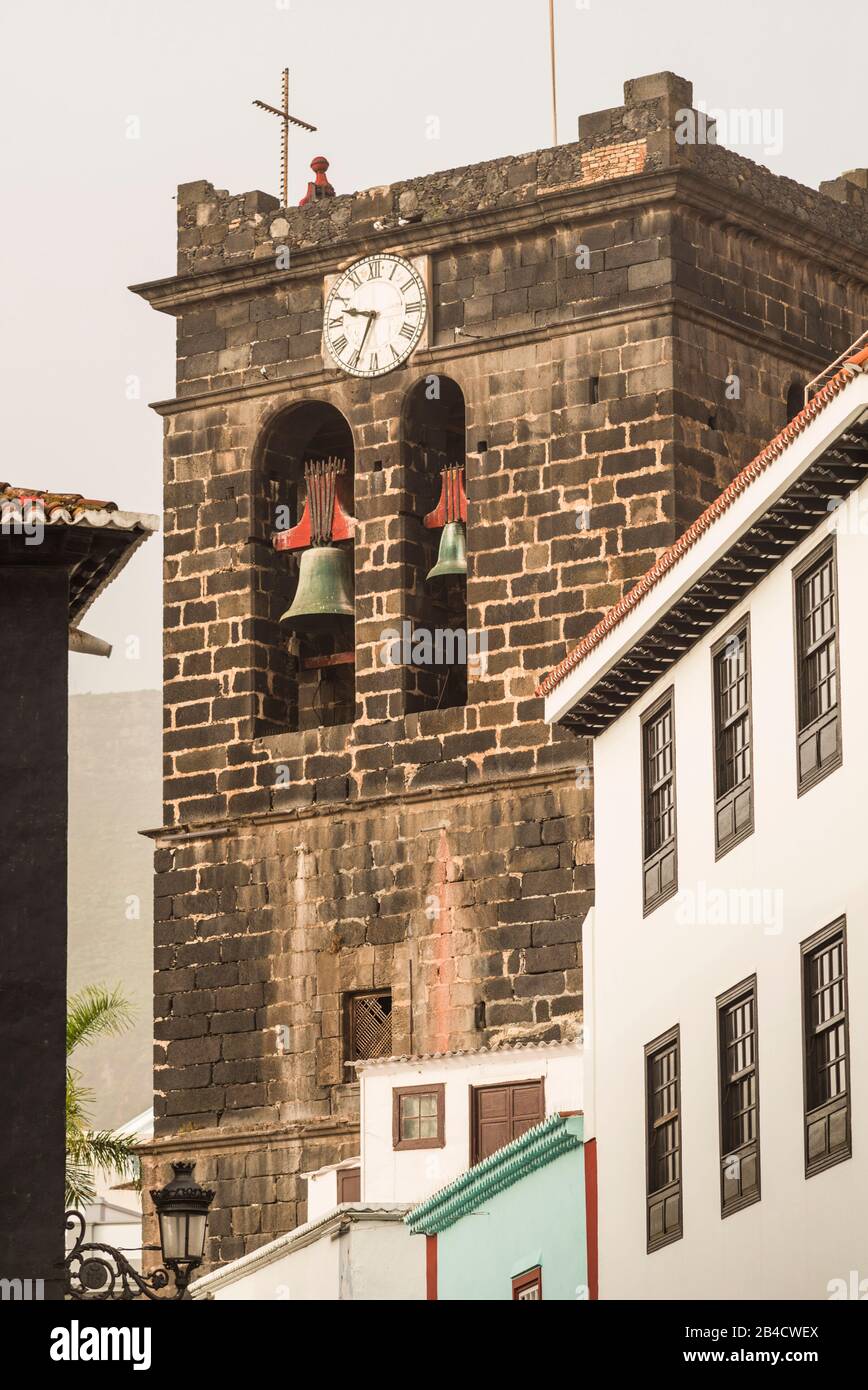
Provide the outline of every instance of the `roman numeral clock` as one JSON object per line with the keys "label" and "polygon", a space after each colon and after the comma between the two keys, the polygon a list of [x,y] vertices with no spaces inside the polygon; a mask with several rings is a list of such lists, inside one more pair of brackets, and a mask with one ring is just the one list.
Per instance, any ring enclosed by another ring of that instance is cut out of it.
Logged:
{"label": "roman numeral clock", "polygon": [[324,316],[324,344],[335,364],[346,373],[360,377],[376,378],[401,365],[422,341],[428,318],[428,296],[424,276],[417,265],[398,255],[385,253],[367,256],[357,261],[335,277],[328,291]]}

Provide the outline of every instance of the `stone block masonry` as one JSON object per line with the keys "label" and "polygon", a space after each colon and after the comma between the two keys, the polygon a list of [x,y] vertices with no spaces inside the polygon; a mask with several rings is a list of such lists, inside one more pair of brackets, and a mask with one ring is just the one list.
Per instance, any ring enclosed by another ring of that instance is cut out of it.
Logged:
{"label": "stone block masonry", "polygon": [[[203,182],[180,188],[178,276],[136,288],[153,306],[178,316],[178,397],[157,407],[165,418],[165,819],[156,837],[155,1008],[155,1142],[145,1165],[161,1173],[169,1157],[194,1156],[217,1186],[210,1259],[229,1260],[305,1219],[303,1172],[358,1152],[357,1088],[348,1058],[347,1003],[362,992],[390,991],[393,1052],[415,1053],[576,1035],[581,1026],[581,922],[593,899],[592,756],[585,742],[544,724],[534,685],[786,420],[786,397],[857,336],[868,318],[868,222],[857,177],[828,196],[799,187],[720,147],[677,145],[675,112],[691,103],[690,84],[668,73],[626,84],[624,106],[582,118],[578,143],[285,210],[261,192],[232,197]],[[293,733],[286,709],[292,679],[286,634],[277,620],[287,602],[287,560],[272,550],[274,427],[311,402],[346,422],[354,453],[356,721]],[[422,510],[407,444],[407,398],[419,382],[451,380],[461,389],[468,504],[467,628],[486,637],[486,663],[470,675],[465,705],[414,712],[407,668],[382,662],[383,630],[426,616],[426,589],[417,579]],[[430,340],[401,368],[373,381],[344,377],[321,352],[324,278],[379,247],[425,263],[431,294]]]}

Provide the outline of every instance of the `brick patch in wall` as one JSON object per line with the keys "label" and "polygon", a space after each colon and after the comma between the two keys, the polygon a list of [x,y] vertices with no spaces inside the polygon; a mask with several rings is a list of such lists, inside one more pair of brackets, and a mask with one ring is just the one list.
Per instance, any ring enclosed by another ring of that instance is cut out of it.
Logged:
{"label": "brick patch in wall", "polygon": [[582,183],[589,184],[640,173],[644,169],[647,155],[647,143],[645,139],[610,145],[594,149],[582,154],[581,159]]}

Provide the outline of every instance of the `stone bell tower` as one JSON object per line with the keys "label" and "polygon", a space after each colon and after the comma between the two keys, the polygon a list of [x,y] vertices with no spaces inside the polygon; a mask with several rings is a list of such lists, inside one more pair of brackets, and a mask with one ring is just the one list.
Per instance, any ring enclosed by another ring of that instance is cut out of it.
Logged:
{"label": "stone bell tower", "polygon": [[[690,83],[666,72],[625,84],[625,105],[580,119],[578,142],[354,194],[319,197],[291,210],[261,192],[231,195],[203,181],[179,188],[178,273],[135,291],[178,322],[178,394],[155,407],[165,420],[165,826],[155,834],[156,1135],[148,1163],[188,1157],[218,1193],[210,1226],[212,1260],[235,1258],[305,1219],[303,1172],[359,1151],[355,1058],[375,1052],[410,1054],[573,1036],[582,1024],[581,921],[593,898],[590,753],[584,741],[544,723],[535,683],[787,419],[787,399],[864,329],[868,307],[868,194],[851,175],[812,192],[714,144],[680,144],[678,116],[693,103]],[[324,543],[344,556],[325,565],[351,609],[313,630],[298,591],[310,539],[311,479],[327,460],[340,460]],[[390,342],[374,291],[397,258],[421,282],[419,317],[403,303],[412,349],[382,370]],[[423,637],[448,631],[473,659],[450,661]],[[326,310],[353,274],[359,280],[339,315]]]}

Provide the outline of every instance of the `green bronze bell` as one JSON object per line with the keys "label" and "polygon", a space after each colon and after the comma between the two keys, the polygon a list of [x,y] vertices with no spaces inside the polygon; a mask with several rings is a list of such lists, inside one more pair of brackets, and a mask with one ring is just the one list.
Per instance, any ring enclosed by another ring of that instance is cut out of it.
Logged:
{"label": "green bronze bell", "polygon": [[290,608],[279,619],[292,629],[306,632],[321,631],[341,619],[352,619],[354,615],[353,585],[349,551],[325,544],[302,551],[297,589]]}
{"label": "green bronze bell", "polygon": [[443,528],[437,562],[427,575],[427,580],[453,576],[467,576],[466,538],[463,524],[459,521],[449,521]]}

